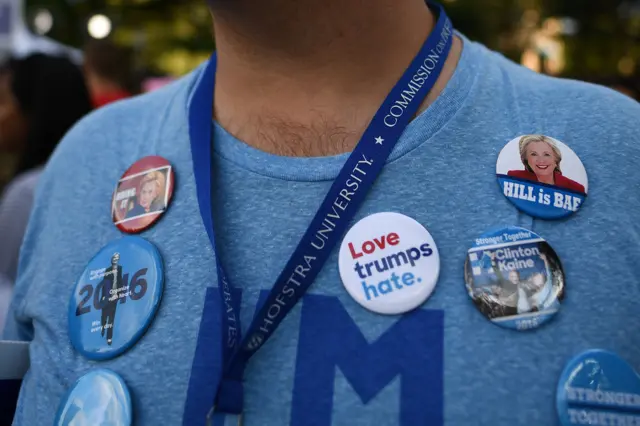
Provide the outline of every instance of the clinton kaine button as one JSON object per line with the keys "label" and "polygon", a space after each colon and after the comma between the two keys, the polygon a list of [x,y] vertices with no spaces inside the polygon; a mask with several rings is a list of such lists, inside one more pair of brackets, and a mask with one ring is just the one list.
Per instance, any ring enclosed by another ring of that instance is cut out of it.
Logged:
{"label": "clinton kaine button", "polygon": [[525,330],[535,328],[550,320],[559,309],[564,296],[565,278],[559,258],[547,242],[534,232],[518,227],[510,227],[486,233],[477,238],[468,253],[465,264],[465,280],[468,293],[477,309],[494,323],[503,327],[519,330]]}
{"label": "clinton kaine button", "polygon": [[115,225],[122,231],[128,233],[137,233],[149,228],[162,216],[168,207],[173,194],[175,174],[171,165],[166,159],[158,156],[147,156],[134,163],[123,175],[115,188],[112,200],[112,218]]}
{"label": "clinton kaine button", "polygon": [[588,184],[587,174],[581,161],[570,148],[561,142],[550,137],[541,135],[524,135],[513,140],[504,147],[499,156],[496,169],[499,184],[504,195],[520,210],[534,217],[545,219],[559,219],[573,214],[580,208],[586,197]]}
{"label": "clinton kaine button", "polygon": [[371,215],[361,220],[350,229],[343,240],[339,254],[339,269],[342,281],[349,294],[361,305],[374,312],[384,314],[398,314],[407,312],[421,305],[431,294],[436,284],[440,268],[439,254],[433,238],[423,226],[413,219],[401,214],[389,212],[384,212]]}
{"label": "clinton kaine button", "polygon": [[112,371],[105,369],[97,369],[91,371],[77,380],[62,399],[54,422],[54,426],[91,426],[100,425],[127,426],[132,424],[132,411],[130,394],[123,380]]}
{"label": "clinton kaine button", "polygon": [[556,405],[560,421],[563,426],[574,425],[640,425],[640,378],[631,366],[617,355],[613,353],[601,350],[589,350],[572,359],[566,366],[560,377],[557,388]]}
{"label": "clinton kaine button", "polygon": [[163,291],[163,264],[158,250],[149,242],[137,236],[128,236],[109,243],[92,259],[79,279],[71,295],[68,313],[69,336],[75,349],[89,359],[100,360],[112,358],[124,352],[137,342],[152,322],[160,302]]}

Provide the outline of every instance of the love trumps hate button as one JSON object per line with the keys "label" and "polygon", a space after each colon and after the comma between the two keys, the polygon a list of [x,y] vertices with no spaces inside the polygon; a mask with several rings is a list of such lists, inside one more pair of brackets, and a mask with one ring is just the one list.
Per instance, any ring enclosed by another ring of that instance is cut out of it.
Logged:
{"label": "love trumps hate button", "polygon": [[339,254],[339,271],[344,286],[353,299],[367,309],[380,314],[401,314],[417,308],[430,296],[435,287],[440,272],[440,261],[437,247],[430,233],[419,223],[410,217],[395,212],[381,212],[363,218],[348,231],[342,243]]}

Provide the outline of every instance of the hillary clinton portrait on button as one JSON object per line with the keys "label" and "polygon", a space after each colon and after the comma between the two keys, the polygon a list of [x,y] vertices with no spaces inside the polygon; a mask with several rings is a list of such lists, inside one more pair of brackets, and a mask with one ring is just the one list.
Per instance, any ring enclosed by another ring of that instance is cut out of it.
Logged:
{"label": "hillary clinton portrait on button", "polygon": [[556,143],[549,137],[542,135],[527,135],[520,138],[519,145],[520,158],[525,170],[508,170],[508,176],[537,182],[580,193],[585,195],[585,187],[581,184],[563,175],[561,170],[562,152]]}

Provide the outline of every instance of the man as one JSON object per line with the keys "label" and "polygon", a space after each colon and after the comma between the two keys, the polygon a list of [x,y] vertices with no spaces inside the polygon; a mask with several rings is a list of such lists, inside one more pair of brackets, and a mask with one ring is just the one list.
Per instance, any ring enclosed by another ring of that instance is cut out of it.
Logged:
{"label": "man", "polygon": [[[223,346],[238,335],[223,333],[221,319],[233,300],[240,302],[239,319],[245,329],[291,255],[336,176],[374,114],[436,24],[436,17],[421,0],[375,0],[367,2],[336,0],[210,0],[218,55],[215,94],[203,98],[214,104],[213,155],[203,159],[191,154],[189,108],[205,67],[158,92],[97,111],[69,134],[46,169],[23,249],[20,274],[7,338],[31,339],[31,371],[24,381],[14,426],[50,423],[65,391],[88,369],[104,366],[121,375],[131,392],[136,425],[203,425],[214,403],[223,368]],[[421,307],[404,315],[381,315],[368,311],[351,298],[340,281],[337,246],[309,290],[250,361],[244,375],[243,425],[468,425],[517,426],[558,424],[554,395],[563,366],[576,352],[593,347],[615,351],[633,365],[640,365],[637,273],[635,260],[640,256],[638,220],[640,177],[637,170],[640,107],[634,101],[601,87],[536,75],[456,33],[441,75],[404,133],[350,225],[376,212],[400,212],[428,228],[438,246],[440,274],[434,293]],[[97,364],[79,357],[69,346],[66,313],[70,285],[96,251],[120,234],[110,220],[108,202],[119,175],[139,158],[154,153],[170,160],[178,176],[175,199],[163,218],[142,236],[158,246],[165,260],[165,292],[158,316],[143,338],[123,356]],[[489,228],[518,224],[543,234],[562,259],[567,277],[567,298],[558,317],[545,327],[527,333],[498,328],[478,314],[465,293],[462,270],[465,253],[476,237]],[[539,221],[518,212],[499,190],[495,174],[496,154],[513,137],[540,132],[566,142],[580,157],[590,176],[589,198],[577,215],[562,221]],[[219,260],[235,290],[218,281],[216,259],[198,206],[208,196],[194,177],[194,161],[212,161],[212,201]],[[252,336],[249,347],[259,346],[260,339]],[[237,424],[236,416],[227,416],[227,424]]]}
{"label": "man", "polygon": [[133,66],[130,53],[127,49],[119,46],[108,40],[92,40],[84,48],[84,62],[83,66],[86,82],[89,89],[94,107],[98,108],[113,102],[130,97],[134,91]]}
{"label": "man", "polygon": [[120,302],[119,295],[124,291],[119,289],[123,286],[122,266],[118,265],[120,256],[117,252],[112,255],[110,266],[105,271],[104,282],[100,296],[101,316],[101,334],[104,338],[106,332],[107,345],[111,346],[112,342],[116,311],[118,303]]}

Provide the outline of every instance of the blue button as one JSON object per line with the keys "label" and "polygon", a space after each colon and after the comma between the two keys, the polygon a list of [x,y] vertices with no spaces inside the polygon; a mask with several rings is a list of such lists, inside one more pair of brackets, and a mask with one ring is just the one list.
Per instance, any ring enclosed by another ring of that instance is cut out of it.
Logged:
{"label": "blue button", "polygon": [[558,256],[548,243],[536,233],[520,227],[508,227],[489,231],[476,238],[473,245],[468,251],[465,263],[465,279],[467,291],[477,309],[495,324],[503,327],[522,331],[536,328],[549,321],[559,311],[565,290],[565,276]]}
{"label": "blue button", "polygon": [[140,339],[151,323],[157,311],[162,297],[164,276],[162,259],[156,247],[141,237],[128,236],[109,243],[91,260],[77,282],[70,299],[68,314],[69,335],[72,344],[76,350],[86,357],[93,360],[103,360],[115,357],[129,349]]}
{"label": "blue button", "polygon": [[640,425],[640,377],[628,363],[616,354],[602,350],[589,350],[573,358],[566,366],[562,373],[558,382],[556,404],[560,421],[563,426],[574,425]]}
{"label": "blue button", "polygon": [[132,421],[132,411],[130,394],[123,380],[112,371],[105,369],[97,369],[91,371],[80,378],[74,384],[67,392],[60,403],[54,424],[56,426],[93,426],[98,425],[121,426],[130,426]]}
{"label": "blue button", "polygon": [[534,134],[520,136],[507,143],[500,153],[497,161],[496,172],[501,191],[506,198],[521,211],[534,217],[544,219],[562,219],[578,211],[586,199],[588,187],[588,177],[582,162],[572,149],[560,141],[545,135]]}

